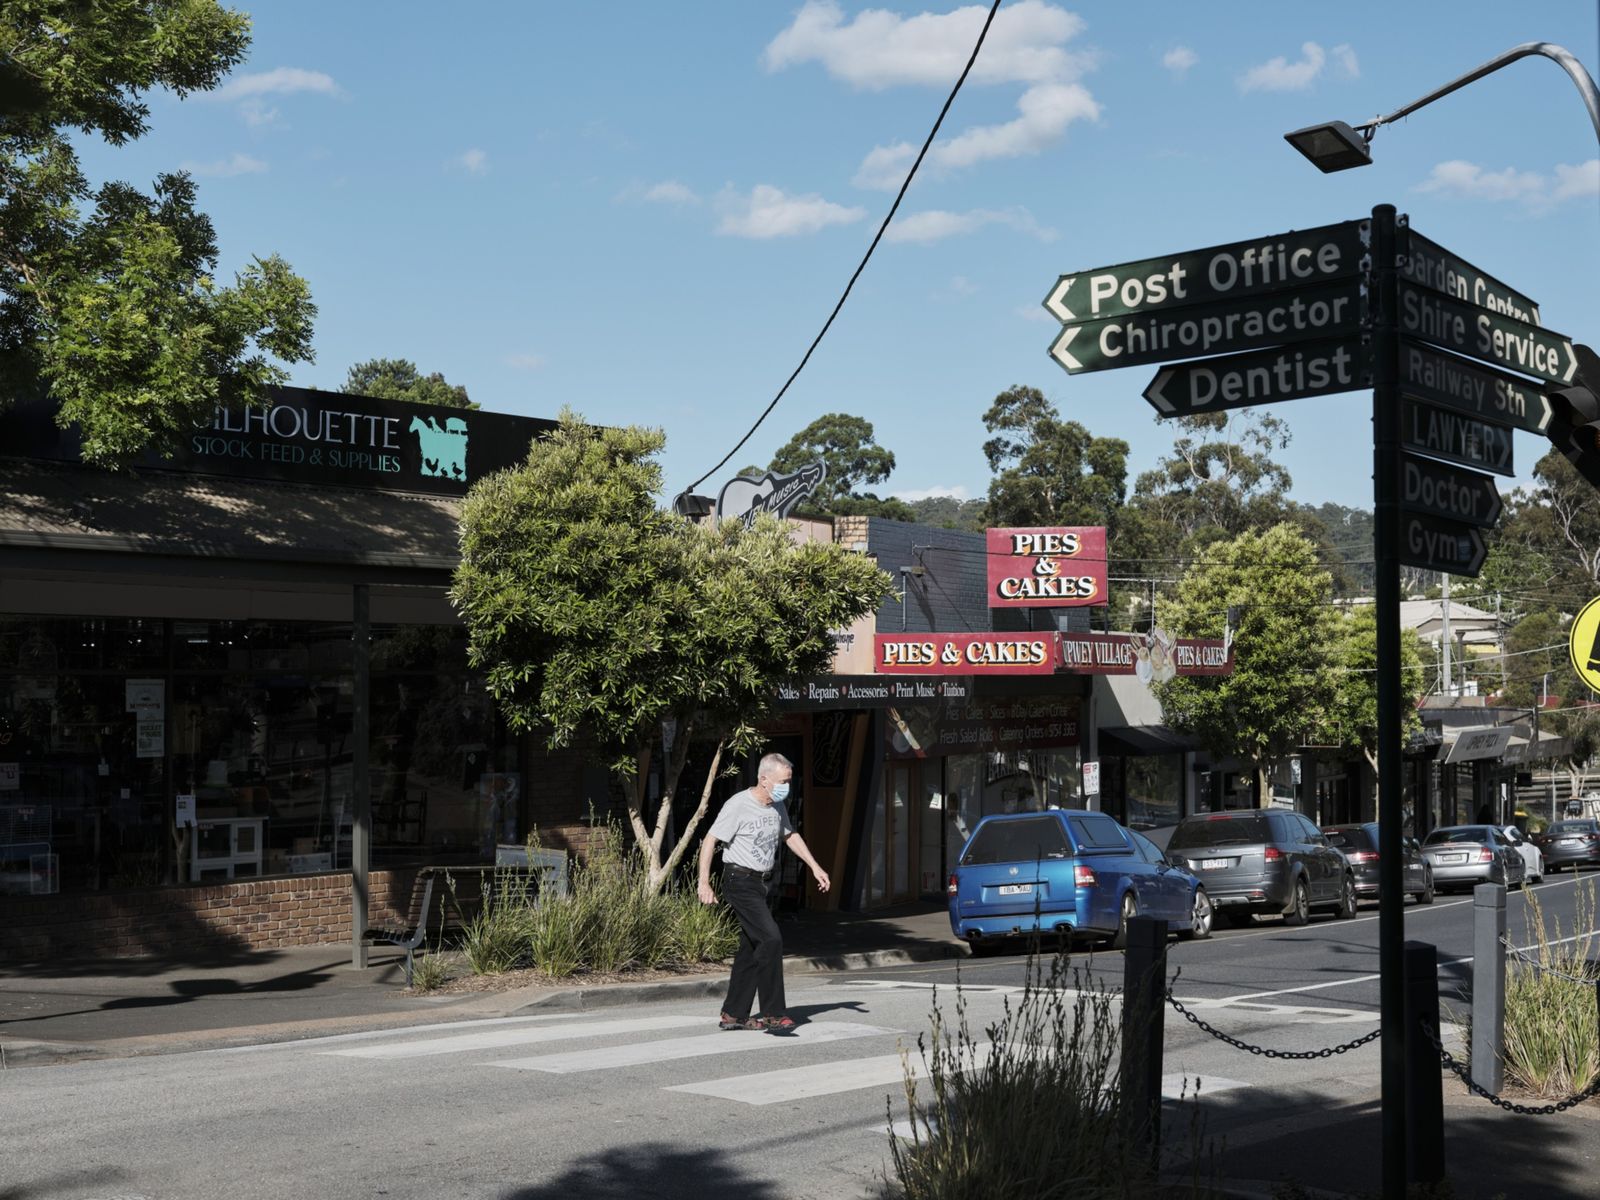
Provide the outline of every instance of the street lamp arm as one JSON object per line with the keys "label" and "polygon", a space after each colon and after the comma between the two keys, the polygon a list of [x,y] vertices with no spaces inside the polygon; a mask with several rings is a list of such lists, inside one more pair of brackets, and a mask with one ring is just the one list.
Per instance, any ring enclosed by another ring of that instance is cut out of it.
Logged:
{"label": "street lamp arm", "polygon": [[1369,140],[1377,128],[1406,116],[1432,102],[1524,57],[1537,55],[1549,58],[1562,67],[1573,80],[1581,94],[1597,136],[1600,141],[1600,94],[1594,80],[1580,62],[1567,50],[1551,43],[1529,42],[1510,49],[1479,67],[1415,101],[1373,121],[1355,127]]}

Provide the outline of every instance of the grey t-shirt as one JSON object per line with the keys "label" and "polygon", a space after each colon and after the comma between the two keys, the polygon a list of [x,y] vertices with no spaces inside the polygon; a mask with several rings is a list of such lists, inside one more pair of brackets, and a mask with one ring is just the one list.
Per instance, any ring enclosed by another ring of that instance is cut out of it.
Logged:
{"label": "grey t-shirt", "polygon": [[755,799],[747,788],[725,802],[710,830],[710,835],[724,845],[723,857],[725,865],[731,864],[762,872],[771,870],[775,861],[778,843],[795,832],[783,804],[775,801],[769,806]]}

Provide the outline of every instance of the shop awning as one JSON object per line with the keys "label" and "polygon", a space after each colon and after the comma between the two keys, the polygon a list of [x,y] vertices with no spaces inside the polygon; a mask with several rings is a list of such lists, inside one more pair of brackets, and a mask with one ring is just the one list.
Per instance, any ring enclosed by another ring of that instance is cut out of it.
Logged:
{"label": "shop awning", "polygon": [[1199,743],[1192,738],[1177,733],[1162,726],[1127,726],[1123,727],[1102,727],[1099,731],[1099,752],[1103,755],[1140,756],[1181,753],[1199,748]]}
{"label": "shop awning", "polygon": [[82,564],[116,561],[106,556],[137,555],[146,560],[206,560],[211,574],[225,574],[237,563],[259,576],[264,566],[313,565],[329,575],[381,572],[391,578],[443,584],[458,561],[458,498],[199,476],[162,471],[111,472],[76,466],[0,457],[0,560]]}
{"label": "shop awning", "polygon": [[1440,763],[1450,763],[1499,758],[1505,753],[1514,732],[1511,726],[1477,726],[1473,727],[1447,728],[1443,730],[1444,742],[1439,758]]}

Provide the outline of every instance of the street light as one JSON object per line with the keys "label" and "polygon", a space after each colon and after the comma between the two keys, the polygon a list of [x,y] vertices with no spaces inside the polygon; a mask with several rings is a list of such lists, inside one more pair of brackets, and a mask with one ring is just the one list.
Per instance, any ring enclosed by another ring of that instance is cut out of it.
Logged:
{"label": "street light", "polygon": [[1370,143],[1378,128],[1408,115],[1426,105],[1519,59],[1533,55],[1546,57],[1563,67],[1578,88],[1600,141],[1600,94],[1593,79],[1579,61],[1562,47],[1548,43],[1532,42],[1514,47],[1472,71],[1394,112],[1355,127],[1337,121],[1311,126],[1285,135],[1285,139],[1324,173],[1370,164]]}

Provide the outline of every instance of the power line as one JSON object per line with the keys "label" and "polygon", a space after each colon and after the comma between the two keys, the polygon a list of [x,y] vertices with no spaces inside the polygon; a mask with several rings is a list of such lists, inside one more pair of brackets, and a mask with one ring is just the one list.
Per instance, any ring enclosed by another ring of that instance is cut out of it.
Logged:
{"label": "power line", "polygon": [[691,492],[735,456],[770,414],[804,368],[838,315],[897,211],[910,184],[935,138],[947,113],[974,65],[1002,0],[994,0],[969,58],[940,112],[899,190],[891,207],[825,323],[808,348],[800,362],[749,430],[718,463],[688,486],[681,495]]}

